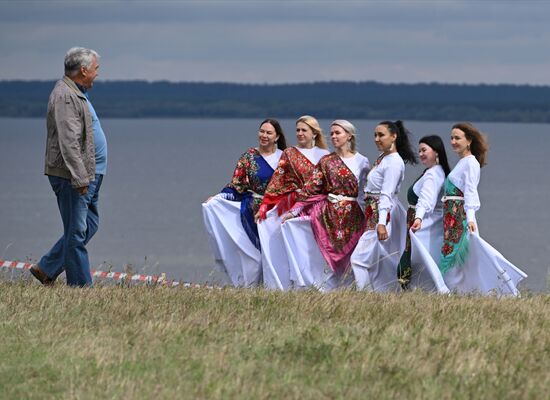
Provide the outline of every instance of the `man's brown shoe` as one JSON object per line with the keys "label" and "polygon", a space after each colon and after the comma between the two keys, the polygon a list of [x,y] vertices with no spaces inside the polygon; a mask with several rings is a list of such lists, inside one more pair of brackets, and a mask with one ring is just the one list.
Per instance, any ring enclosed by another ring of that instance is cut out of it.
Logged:
{"label": "man's brown shoe", "polygon": [[30,270],[31,274],[42,284],[46,286],[48,286],[53,285],[54,281],[54,280],[50,279],[40,268],[37,263],[30,268]]}

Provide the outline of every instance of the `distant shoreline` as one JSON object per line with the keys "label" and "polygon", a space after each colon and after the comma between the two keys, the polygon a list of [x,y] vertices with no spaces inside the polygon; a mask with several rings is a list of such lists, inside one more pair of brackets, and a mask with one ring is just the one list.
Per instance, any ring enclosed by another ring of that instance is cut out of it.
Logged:
{"label": "distant shoreline", "polygon": [[[344,117],[350,119],[399,119],[425,121],[453,121],[464,120],[482,122],[550,123],[550,86],[422,83],[414,84],[395,84],[372,82],[324,82],[281,84],[248,84],[226,83],[120,81],[99,81],[90,93],[97,111],[104,118],[262,118],[269,115],[278,118],[295,118],[300,115],[309,114],[322,118]],[[47,100],[55,81],[0,81],[0,117],[25,118],[43,118],[46,112]]]}

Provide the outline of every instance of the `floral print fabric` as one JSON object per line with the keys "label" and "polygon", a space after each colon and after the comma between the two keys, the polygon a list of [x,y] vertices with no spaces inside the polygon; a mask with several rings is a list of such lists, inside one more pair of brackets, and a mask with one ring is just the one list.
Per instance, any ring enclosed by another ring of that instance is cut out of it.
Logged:
{"label": "floral print fabric", "polygon": [[327,262],[336,274],[342,274],[348,269],[350,257],[364,229],[364,218],[363,213],[357,201],[348,200],[334,201],[329,201],[328,194],[340,195],[354,198],[358,197],[358,181],[353,173],[336,153],[332,153],[323,157],[313,171],[310,177],[305,184],[301,192],[297,194],[297,202],[294,208],[302,208],[302,215],[307,215],[311,217],[312,229],[320,250]]}
{"label": "floral print fabric", "polygon": [[252,194],[263,195],[268,185],[274,171],[261,155],[258,149],[251,148],[241,156],[238,161],[231,182],[221,191],[230,195],[231,200],[241,202],[241,221],[247,235],[256,248],[260,249],[260,242],[256,224],[254,220],[254,215],[258,212],[262,199]]}
{"label": "floral print fabric", "polygon": [[[375,195],[373,194],[367,193],[365,199],[365,231],[375,230],[378,224],[379,214],[378,203],[379,205],[379,195]],[[390,215],[388,212],[387,217],[386,224],[390,223]]]}
{"label": "floral print fabric", "polygon": [[[413,207],[409,207],[407,211],[407,231],[406,236],[405,249],[398,264],[397,273],[398,280],[403,290],[407,288],[412,276],[411,255],[411,248],[410,229],[414,222],[416,214],[416,209]],[[407,194],[407,199],[410,206],[416,206],[420,197],[414,192],[413,187],[423,175],[423,173],[409,188]]]}
{"label": "floral print fabric", "polygon": [[260,219],[265,219],[268,211],[277,205],[279,216],[291,209],[295,202],[296,192],[302,188],[314,169],[315,165],[297,149],[293,146],[284,150],[277,167],[265,192],[264,198],[260,207]]}
{"label": "floral print fabric", "polygon": [[[464,208],[464,200],[454,199],[456,200],[448,200],[444,202],[444,237],[439,268],[443,274],[455,266],[463,264],[468,254],[467,220]],[[459,189],[447,178],[444,185],[444,190],[445,196],[456,196],[463,197],[463,192]]]}

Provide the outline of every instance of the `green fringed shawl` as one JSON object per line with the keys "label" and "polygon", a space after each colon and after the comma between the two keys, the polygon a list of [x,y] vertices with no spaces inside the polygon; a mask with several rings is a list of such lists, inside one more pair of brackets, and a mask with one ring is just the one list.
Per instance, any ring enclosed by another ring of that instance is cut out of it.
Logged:
{"label": "green fringed shawl", "polygon": [[[469,246],[467,220],[464,208],[464,200],[447,200],[444,204],[444,238],[441,257],[439,264],[440,271],[444,274],[453,267],[463,265],[467,258],[469,253]],[[458,196],[463,197],[463,193],[447,178],[444,185],[444,192],[446,196]]]}

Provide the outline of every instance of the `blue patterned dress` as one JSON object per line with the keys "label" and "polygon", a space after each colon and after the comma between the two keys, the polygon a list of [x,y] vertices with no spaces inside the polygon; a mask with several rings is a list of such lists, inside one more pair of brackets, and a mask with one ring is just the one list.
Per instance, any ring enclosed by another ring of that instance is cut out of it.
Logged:
{"label": "blue patterned dress", "polygon": [[247,235],[256,248],[260,251],[260,243],[257,226],[254,220],[254,215],[258,212],[265,191],[274,172],[274,170],[261,155],[258,149],[254,148],[250,148],[239,158],[231,181],[222,191],[228,200],[241,202],[240,208],[242,225]]}

